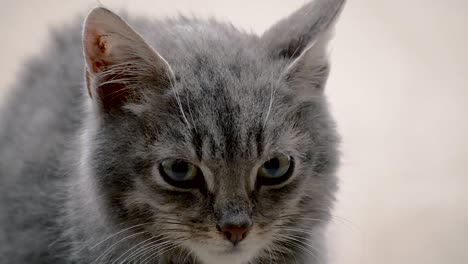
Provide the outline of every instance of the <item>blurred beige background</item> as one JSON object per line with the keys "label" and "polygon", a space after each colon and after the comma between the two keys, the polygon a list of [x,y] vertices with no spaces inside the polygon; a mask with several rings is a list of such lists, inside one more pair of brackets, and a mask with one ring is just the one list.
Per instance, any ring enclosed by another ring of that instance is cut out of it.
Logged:
{"label": "blurred beige background", "polygon": [[[338,27],[332,54],[333,69],[327,90],[343,139],[343,166],[339,172],[342,182],[335,214],[338,218],[329,228],[331,263],[342,264],[446,264],[468,264],[468,133],[468,1],[462,0],[433,1],[429,0],[349,0]],[[41,1],[17,0],[1,3],[0,13],[0,100],[26,57],[38,53],[46,40],[49,26],[64,23],[78,13],[84,13],[99,2],[93,0],[77,1],[45,0]],[[260,33],[275,21],[285,16],[306,1],[300,0],[170,0],[101,0],[101,3],[115,10],[127,10],[131,13],[155,16],[174,15],[179,11],[201,15],[214,15],[219,18],[233,21],[236,25]]]}

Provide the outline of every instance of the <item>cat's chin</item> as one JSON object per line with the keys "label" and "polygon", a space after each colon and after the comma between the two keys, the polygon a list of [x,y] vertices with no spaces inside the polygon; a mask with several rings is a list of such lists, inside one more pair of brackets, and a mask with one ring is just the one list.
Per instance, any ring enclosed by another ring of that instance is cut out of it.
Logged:
{"label": "cat's chin", "polygon": [[191,248],[195,254],[203,263],[210,264],[240,264],[247,263],[255,257],[261,249],[258,244],[250,243],[240,243],[239,245],[235,246],[226,243],[221,245],[192,245]]}

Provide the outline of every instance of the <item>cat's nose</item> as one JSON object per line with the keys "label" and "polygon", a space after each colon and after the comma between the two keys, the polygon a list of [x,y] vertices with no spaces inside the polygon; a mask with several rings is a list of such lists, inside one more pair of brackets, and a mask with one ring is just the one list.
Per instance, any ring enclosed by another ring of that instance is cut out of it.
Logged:
{"label": "cat's nose", "polygon": [[222,232],[227,240],[230,240],[233,244],[235,246],[245,238],[250,230],[252,226],[251,222],[247,223],[241,224],[225,224],[221,226],[217,225],[217,227],[218,231]]}

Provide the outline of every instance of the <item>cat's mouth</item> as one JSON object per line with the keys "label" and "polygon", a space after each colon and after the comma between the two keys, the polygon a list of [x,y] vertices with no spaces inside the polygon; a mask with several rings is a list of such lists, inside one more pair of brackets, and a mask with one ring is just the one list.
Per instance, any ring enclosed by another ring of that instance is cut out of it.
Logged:
{"label": "cat's mouth", "polygon": [[222,254],[231,255],[235,254],[239,254],[246,250],[245,249],[244,245],[230,245],[226,247],[228,248],[221,249],[220,252]]}
{"label": "cat's mouth", "polygon": [[211,253],[219,255],[230,255],[239,254],[246,250],[248,247],[248,243],[244,241],[244,242],[241,243],[236,245],[225,243],[221,243],[216,245],[208,246],[207,248]]}
{"label": "cat's mouth", "polygon": [[246,263],[256,255],[262,246],[260,244],[247,240],[234,245],[230,243],[217,242],[212,244],[211,243],[195,244],[197,245],[192,244],[190,248],[194,251],[197,256],[209,263],[241,263],[240,260],[242,260],[242,263]]}

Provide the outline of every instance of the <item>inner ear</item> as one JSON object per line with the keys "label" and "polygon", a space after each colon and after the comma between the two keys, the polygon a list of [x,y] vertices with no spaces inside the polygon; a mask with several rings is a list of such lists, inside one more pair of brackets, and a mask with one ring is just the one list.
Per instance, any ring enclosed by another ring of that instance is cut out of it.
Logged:
{"label": "inner ear", "polygon": [[305,48],[303,52],[297,55],[293,53],[290,60],[291,61],[284,71],[283,75],[284,79],[288,82],[290,87],[294,88],[296,92],[299,96],[316,95],[322,93],[324,90],[329,73],[329,62],[327,49],[329,40],[331,36],[330,32],[325,32],[316,38],[318,39]]}
{"label": "inner ear", "polygon": [[278,55],[279,58],[293,59],[299,57],[307,46],[307,42],[304,41],[304,38],[302,38],[295,40],[291,40],[288,45],[283,48],[279,50]]}
{"label": "inner ear", "polygon": [[282,58],[293,59],[298,57],[322,35],[326,32],[332,31],[337,18],[344,6],[345,0],[313,0],[306,4],[286,18],[281,20],[266,31],[261,37],[261,41],[273,58]]}
{"label": "inner ear", "polygon": [[167,62],[134,30],[123,20],[119,16],[104,8],[95,8],[88,16],[84,24],[83,39],[83,47],[86,63],[86,82],[89,94],[106,109],[117,109],[129,101],[138,100],[139,95],[145,87],[152,87],[156,89],[169,86],[172,72]]}
{"label": "inner ear", "polygon": [[327,46],[333,32],[335,23],[338,16],[344,5],[345,0],[314,0],[304,6],[286,18],[274,25],[262,35],[261,40],[262,44],[266,47],[267,51],[273,59],[287,59],[287,64],[283,72],[282,77],[299,96],[308,96],[320,94],[324,89],[329,70]]}

